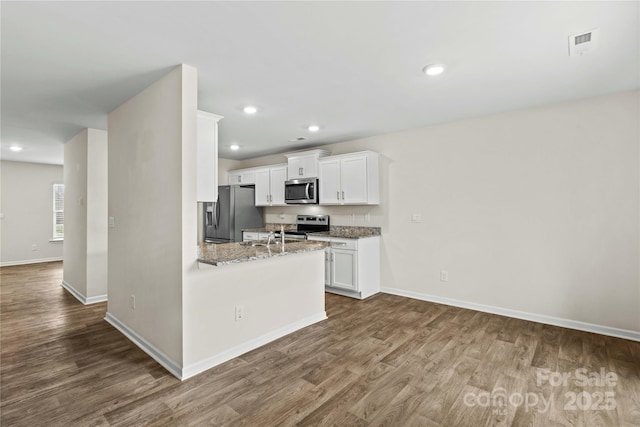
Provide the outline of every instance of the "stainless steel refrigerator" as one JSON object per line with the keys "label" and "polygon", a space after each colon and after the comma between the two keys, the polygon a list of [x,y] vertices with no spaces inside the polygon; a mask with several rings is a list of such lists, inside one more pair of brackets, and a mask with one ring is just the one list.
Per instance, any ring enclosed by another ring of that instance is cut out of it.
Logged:
{"label": "stainless steel refrigerator", "polygon": [[263,207],[255,207],[255,187],[227,186],[219,186],[218,191],[218,202],[204,204],[204,238],[206,242],[216,243],[242,242],[242,230],[248,228],[263,227]]}

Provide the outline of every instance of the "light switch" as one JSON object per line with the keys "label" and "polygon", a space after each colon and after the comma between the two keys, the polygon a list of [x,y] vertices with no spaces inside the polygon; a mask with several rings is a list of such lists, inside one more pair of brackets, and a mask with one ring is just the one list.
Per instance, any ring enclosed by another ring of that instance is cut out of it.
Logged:
{"label": "light switch", "polygon": [[413,213],[411,219],[412,222],[415,223],[419,223],[422,221],[421,214],[419,213]]}
{"label": "light switch", "polygon": [[113,216],[109,216],[108,219],[108,225],[110,228],[114,228],[115,226],[115,218]]}

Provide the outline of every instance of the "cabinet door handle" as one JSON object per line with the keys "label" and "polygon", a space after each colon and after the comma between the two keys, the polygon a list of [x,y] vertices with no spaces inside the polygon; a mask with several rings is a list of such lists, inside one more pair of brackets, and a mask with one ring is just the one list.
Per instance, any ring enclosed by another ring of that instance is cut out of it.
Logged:
{"label": "cabinet door handle", "polygon": [[344,200],[345,196],[344,195],[344,191],[342,191],[342,200]]}
{"label": "cabinet door handle", "polygon": [[340,197],[340,193],[341,192],[337,191],[337,198],[339,201]]}
{"label": "cabinet door handle", "polygon": [[299,175],[302,176],[303,174],[303,168],[299,168]]}

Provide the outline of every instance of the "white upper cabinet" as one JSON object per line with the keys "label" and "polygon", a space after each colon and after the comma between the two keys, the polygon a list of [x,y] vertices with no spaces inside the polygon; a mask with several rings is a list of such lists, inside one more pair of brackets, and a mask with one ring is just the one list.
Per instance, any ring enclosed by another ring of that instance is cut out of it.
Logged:
{"label": "white upper cabinet", "polygon": [[287,179],[287,165],[283,165],[279,167],[271,167],[270,170],[271,206],[280,205],[285,206],[285,182]]}
{"label": "white upper cabinet", "polygon": [[288,179],[305,178],[313,178],[318,177],[318,163],[319,159],[327,156],[331,153],[325,150],[309,150],[307,151],[285,154],[288,160],[287,169]]}
{"label": "white upper cabinet", "polygon": [[228,179],[229,185],[251,185],[255,184],[255,174],[257,169],[253,168],[247,169],[241,169],[229,171],[228,175]]}
{"label": "white upper cabinet", "polygon": [[218,121],[224,117],[202,111],[198,111],[197,126],[197,192],[196,190],[197,201],[204,202],[213,202],[217,200],[218,194]]}
{"label": "white upper cabinet", "polygon": [[287,165],[283,164],[257,169],[255,171],[255,206],[285,206],[284,195],[284,184],[287,179]]}
{"label": "white upper cabinet", "polygon": [[326,157],[319,160],[319,169],[318,173],[320,193],[320,205],[340,205],[344,204],[359,205],[374,205],[380,203],[379,192],[379,154],[371,151],[364,151],[355,153]]}
{"label": "white upper cabinet", "polygon": [[[341,195],[341,199],[343,203],[350,203],[365,204],[369,203],[368,186],[369,188],[368,166],[369,158],[365,155],[361,156],[348,157],[341,160],[340,171]],[[378,203],[377,194],[373,197],[376,201],[373,203]]]}
{"label": "white upper cabinet", "polygon": [[270,173],[269,168],[263,168],[265,169],[260,169],[255,172],[255,206],[268,206],[270,201],[269,199],[270,195]]}
{"label": "white upper cabinet", "polygon": [[319,164],[319,204],[340,204],[340,192],[341,188],[340,181],[340,158],[331,157],[323,159]]}

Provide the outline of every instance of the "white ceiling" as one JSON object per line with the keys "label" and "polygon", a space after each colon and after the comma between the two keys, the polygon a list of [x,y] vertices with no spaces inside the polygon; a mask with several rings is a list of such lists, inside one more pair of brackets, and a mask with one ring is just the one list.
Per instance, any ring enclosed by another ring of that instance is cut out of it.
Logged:
{"label": "white ceiling", "polygon": [[[108,113],[181,62],[199,69],[199,109],[225,116],[220,125],[220,157],[240,159],[303,148],[291,139],[307,136],[306,146],[342,141],[477,116],[640,88],[639,2],[161,2],[1,2],[2,159],[62,164],[62,144],[86,127],[106,129]],[[601,31],[597,50],[581,57],[568,57],[568,36],[595,28]],[[435,78],[427,78],[421,71],[426,64],[445,62],[448,72]],[[257,105],[260,113],[249,117],[241,111],[245,104]],[[26,147],[21,153],[12,153],[6,148],[14,142]],[[305,129],[311,123],[322,126],[315,135]],[[227,147],[236,141],[242,149],[234,154]]]}

